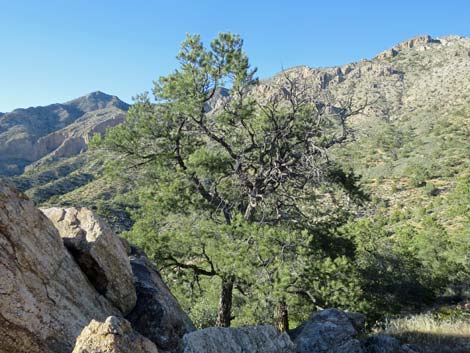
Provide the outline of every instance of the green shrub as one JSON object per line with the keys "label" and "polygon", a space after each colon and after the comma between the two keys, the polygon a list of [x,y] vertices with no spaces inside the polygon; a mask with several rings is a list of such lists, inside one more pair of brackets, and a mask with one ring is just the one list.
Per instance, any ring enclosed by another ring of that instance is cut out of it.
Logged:
{"label": "green shrub", "polygon": [[433,183],[429,182],[427,182],[425,188],[425,192],[427,196],[436,196],[439,194],[439,190]]}

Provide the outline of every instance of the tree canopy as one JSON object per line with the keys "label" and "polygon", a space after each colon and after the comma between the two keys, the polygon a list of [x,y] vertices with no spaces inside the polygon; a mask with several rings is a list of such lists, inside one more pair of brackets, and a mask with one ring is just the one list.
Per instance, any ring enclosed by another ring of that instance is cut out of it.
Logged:
{"label": "tree canopy", "polygon": [[283,73],[280,82],[270,85],[269,95],[259,91],[260,84],[243,48],[243,40],[235,34],[222,33],[206,48],[198,35],[188,35],[178,55],[179,69],[155,82],[153,102],[148,95],[139,95],[127,116],[125,123],[109,130],[97,143],[115,154],[114,166],[130,175],[138,190],[139,208],[131,236],[150,252],[159,266],[178,282],[187,284],[188,292],[206,291],[213,287],[216,279],[220,289],[216,324],[229,327],[233,318],[232,303],[234,290],[258,303],[264,302],[266,307],[276,306],[278,329],[285,330],[288,326],[288,303],[302,298],[317,306],[328,305],[336,294],[356,286],[355,279],[337,278],[337,267],[347,270],[347,257],[352,245],[347,239],[340,239],[331,231],[347,217],[345,203],[359,201],[363,195],[359,192],[353,175],[343,171],[330,160],[328,150],[347,141],[351,134],[347,118],[360,112],[366,104],[354,107],[352,101],[323,103],[310,95],[306,82]]}

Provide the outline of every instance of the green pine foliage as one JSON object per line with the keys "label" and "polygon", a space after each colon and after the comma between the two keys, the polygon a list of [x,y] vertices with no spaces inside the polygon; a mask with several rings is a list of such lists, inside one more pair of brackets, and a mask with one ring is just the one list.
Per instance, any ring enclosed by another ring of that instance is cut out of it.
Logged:
{"label": "green pine foliage", "polygon": [[[288,308],[290,327],[300,323],[314,310],[331,306],[366,313],[371,321],[406,310],[417,310],[433,303],[437,297],[450,293],[462,295],[469,282],[470,201],[468,108],[464,107],[442,116],[431,111],[399,120],[349,123],[350,110],[336,107],[334,114],[326,115],[313,98],[304,96],[302,83],[286,75],[279,86],[273,86],[273,98],[267,100],[252,94],[258,82],[238,36],[223,33],[206,48],[198,36],[188,36],[178,55],[179,69],[155,82],[154,101],[146,95],[138,96],[123,125],[108,130],[105,136],[95,136],[94,143],[108,157],[106,176],[114,183],[126,185],[126,200],[120,199],[135,222],[125,235],[149,254],[182,304],[198,327],[218,325],[244,325],[269,322],[277,324],[276,310],[282,302]],[[106,213],[112,206],[106,204],[99,209]],[[228,287],[229,296],[221,290]],[[352,127],[356,138],[351,140]]]}
{"label": "green pine foliage", "polygon": [[[93,144],[112,153],[115,157],[108,167],[110,177],[125,179],[132,185],[138,206],[134,211],[135,224],[127,235],[131,241],[144,248],[152,257],[198,325],[247,324],[254,321],[275,322],[274,309],[279,303],[285,303],[291,309],[291,319],[294,323],[305,317],[305,310],[334,305],[344,307],[359,300],[360,288],[350,261],[353,243],[333,231],[348,219],[352,207],[365,198],[353,173],[345,172],[328,158],[328,151],[349,137],[347,118],[353,113],[345,108],[328,115],[317,109],[316,102],[302,95],[301,83],[286,76],[277,96],[267,103],[249,94],[256,84],[255,69],[251,69],[240,38],[231,34],[220,34],[206,49],[198,36],[188,36],[178,55],[179,69],[154,83],[155,104],[145,95],[140,96],[130,110],[125,123],[109,130],[105,136],[96,137]],[[228,86],[228,95],[221,108],[208,109],[212,97]],[[346,296],[354,294],[354,298],[345,301]],[[225,294],[220,291],[224,288],[230,288]]]}

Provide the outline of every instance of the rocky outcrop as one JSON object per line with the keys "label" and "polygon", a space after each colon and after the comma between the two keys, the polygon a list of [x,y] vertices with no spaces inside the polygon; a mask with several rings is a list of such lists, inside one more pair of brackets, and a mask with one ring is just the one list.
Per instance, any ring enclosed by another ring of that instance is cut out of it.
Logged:
{"label": "rocky outcrop", "polygon": [[113,307],[106,298],[97,293],[64,246],[55,226],[33,204],[28,198],[0,180],[0,353],[60,353],[72,351],[75,339],[86,325],[93,319],[102,320],[111,315],[119,315],[119,311]]}
{"label": "rocky outcrop", "polygon": [[390,49],[388,49],[382,52],[375,57],[376,59],[381,60],[392,58],[398,55],[399,52],[396,49],[392,48]]}
{"label": "rocky outcrop", "polygon": [[122,242],[102,220],[90,210],[86,208],[59,208],[55,207],[41,210],[53,222],[63,240],[66,247],[74,257],[82,270],[99,293],[107,298],[125,314],[129,313],[134,307],[136,303],[136,293],[133,283],[133,275],[127,254]]}
{"label": "rocky outcrop", "polygon": [[346,313],[336,309],[327,309],[314,314],[303,324],[298,328],[289,333],[296,345],[298,353],[363,353],[361,342],[357,338],[360,321],[356,315],[351,317]]}
{"label": "rocky outcrop", "polygon": [[241,352],[248,353],[295,353],[295,347],[287,334],[280,334],[271,326],[266,325],[262,326],[256,326],[236,328],[209,328],[190,333],[184,336],[182,353],[237,353]]}
{"label": "rocky outcrop", "polygon": [[438,40],[433,39],[430,35],[418,35],[400,43],[395,46],[394,49],[398,51],[406,49],[411,49],[419,46],[423,46],[430,43],[440,43],[440,41]]}
{"label": "rocky outcrop", "polygon": [[111,107],[87,113],[65,128],[55,131],[38,139],[33,147],[38,154],[36,161],[25,168],[26,172],[55,161],[61,159],[75,156],[87,150],[89,142],[94,134],[99,133],[104,133],[108,127],[113,127],[123,122],[125,117],[126,112],[114,107]]}
{"label": "rocky outcrop", "polygon": [[154,342],[161,351],[176,352],[181,339],[185,334],[196,330],[186,313],[184,313],[176,299],[171,293],[156,269],[150,262],[143,251],[135,247],[130,248],[131,253],[130,260],[134,277],[134,283],[137,294],[137,303],[134,309],[126,318],[131,322],[134,329]]}
{"label": "rocky outcrop", "polygon": [[405,50],[414,49],[419,48],[417,49],[425,48],[427,44],[434,43],[441,43],[440,39],[434,39],[428,35],[418,35],[402,42],[389,49],[384,51],[376,56],[376,59],[382,60],[392,58],[398,55],[401,51]]}
{"label": "rocky outcrop", "polygon": [[77,340],[73,353],[158,353],[158,350],[152,342],[134,331],[128,321],[119,317],[111,316],[106,319],[103,323],[93,320],[81,333]]}

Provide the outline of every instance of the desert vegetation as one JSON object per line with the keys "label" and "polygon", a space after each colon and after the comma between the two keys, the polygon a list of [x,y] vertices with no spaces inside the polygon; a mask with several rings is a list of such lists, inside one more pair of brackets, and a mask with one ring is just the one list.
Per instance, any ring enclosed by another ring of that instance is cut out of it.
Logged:
{"label": "desert vegetation", "polygon": [[[324,100],[310,93],[305,79],[288,71],[271,81],[261,96],[257,90],[258,84],[238,37],[224,33],[206,49],[197,36],[187,38],[179,54],[180,67],[174,74],[161,78],[155,85],[156,104],[142,95],[131,109],[124,124],[97,138],[94,144],[115,156],[110,177],[133,185],[129,198],[140,206],[130,211],[136,223],[126,236],[150,253],[196,324],[201,327],[215,325],[240,325],[270,321],[282,330],[297,325],[313,310],[330,306],[367,313],[371,325],[406,310],[419,311],[431,305],[448,290],[467,282],[469,277],[467,255],[469,187],[468,166],[468,133],[465,110],[450,111],[445,120],[431,111],[397,121],[380,120],[349,123],[373,103],[366,96]],[[374,100],[374,109],[381,103]]]}
{"label": "desert vegetation", "polygon": [[[383,332],[424,348],[426,352],[464,352],[469,350],[468,308],[457,304],[469,300],[470,260],[470,111],[467,56],[470,44],[467,38],[445,37],[436,41],[425,35],[404,42],[374,58],[334,68],[293,67],[267,79],[258,80],[256,68],[252,67],[239,36],[224,32],[206,46],[198,35],[187,36],[177,56],[179,65],[173,73],[156,80],[152,94],[139,94],[131,107],[114,97],[98,93],[64,104],[73,129],[60,127],[61,144],[57,150],[46,148],[28,168],[31,151],[18,149],[15,161],[1,161],[16,185],[41,206],[86,206],[92,208],[134,244],[144,249],[197,327],[236,326],[271,323],[284,332],[303,323],[312,312],[330,307],[367,314],[369,332]],[[3,149],[7,150],[11,141],[29,136],[35,144],[54,140],[54,129],[45,125],[35,136],[27,119],[23,127],[14,129]],[[86,120],[110,125],[92,138],[91,150],[69,156],[66,141],[77,132],[87,136],[78,145],[84,148],[96,129],[79,125]],[[49,108],[55,120],[58,109],[56,105]],[[127,114],[122,125],[112,121]]]}

